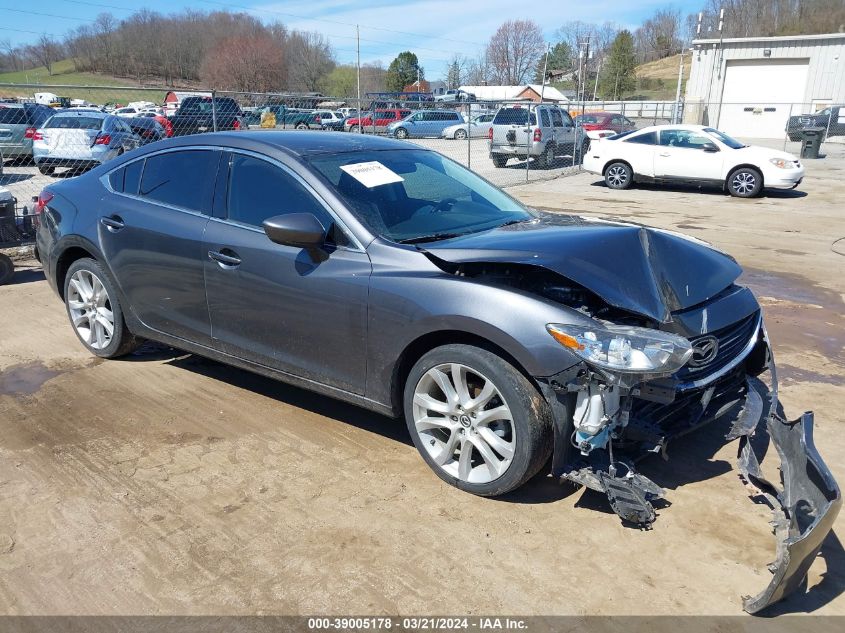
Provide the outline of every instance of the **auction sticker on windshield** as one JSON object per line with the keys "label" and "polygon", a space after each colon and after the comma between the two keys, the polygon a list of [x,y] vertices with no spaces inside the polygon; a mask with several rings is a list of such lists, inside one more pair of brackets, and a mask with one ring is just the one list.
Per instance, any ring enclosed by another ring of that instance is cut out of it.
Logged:
{"label": "auction sticker on windshield", "polygon": [[366,162],[342,166],[341,165],[340,169],[356,179],[362,184],[368,188],[372,188],[391,183],[402,182],[403,178],[379,162],[377,161]]}

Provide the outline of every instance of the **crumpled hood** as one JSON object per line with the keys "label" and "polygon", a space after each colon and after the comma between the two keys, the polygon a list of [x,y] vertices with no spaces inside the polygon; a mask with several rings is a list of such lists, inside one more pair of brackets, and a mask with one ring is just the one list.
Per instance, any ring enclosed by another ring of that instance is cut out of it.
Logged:
{"label": "crumpled hood", "polygon": [[579,216],[544,214],[536,221],[522,223],[421,246],[426,251],[435,257],[454,264],[477,262],[513,263],[544,267],[590,290],[613,306],[663,322],[671,321],[671,312],[685,309],[706,301],[733,283],[741,273],[741,268],[732,258],[698,241],[658,229],[629,224],[587,219]]}

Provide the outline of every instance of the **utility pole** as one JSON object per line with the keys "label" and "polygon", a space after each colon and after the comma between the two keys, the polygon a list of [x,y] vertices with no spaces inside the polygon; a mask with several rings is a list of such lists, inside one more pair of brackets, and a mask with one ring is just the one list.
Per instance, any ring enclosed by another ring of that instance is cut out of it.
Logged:
{"label": "utility pole", "polygon": [[680,123],[680,104],[681,86],[683,79],[683,65],[684,51],[682,47],[680,55],[679,69],[678,74],[678,79],[675,102],[675,111],[673,115],[673,123],[676,124]]}
{"label": "utility pole", "polygon": [[543,68],[540,101],[542,104],[544,97],[544,91],[547,79],[546,75],[547,71],[548,58],[550,53],[551,43],[547,44],[547,48],[544,59],[544,64]]}
{"label": "utility pole", "polygon": [[[723,30],[725,10],[721,7],[720,11],[718,28],[719,32],[719,51],[718,72],[717,79],[721,81],[722,77],[722,67],[724,58],[723,45]],[[723,88],[719,92],[719,103],[715,125],[717,128],[721,117],[721,110],[723,103]]]}
{"label": "utility pole", "polygon": [[356,62],[357,72],[357,95],[358,123],[359,121],[358,129],[359,133],[363,133],[362,126],[362,122],[361,118],[363,115],[361,103],[361,94],[360,71],[360,28],[356,23],[357,60]]}

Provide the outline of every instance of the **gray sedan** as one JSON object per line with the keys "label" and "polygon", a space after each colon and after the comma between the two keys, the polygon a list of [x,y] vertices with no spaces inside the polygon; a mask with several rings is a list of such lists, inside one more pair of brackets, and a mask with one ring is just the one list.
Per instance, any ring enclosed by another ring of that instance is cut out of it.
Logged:
{"label": "gray sedan", "polygon": [[47,120],[33,135],[33,158],[40,172],[45,175],[52,174],[57,167],[65,167],[75,170],[85,169],[108,161],[141,145],[141,139],[131,128],[127,122],[118,117],[97,111],[81,109],[68,109],[57,113]]}
{"label": "gray sedan", "polygon": [[[777,533],[783,549],[768,588],[744,605],[755,612],[799,586],[842,505],[839,488],[812,443],[812,413],[787,423],[777,409],[774,363],[759,304],[750,290],[737,283],[742,270],[735,260],[697,240],[640,225],[534,212],[458,163],[412,144],[368,135],[224,132],[167,140],[135,150],[80,177],[51,184],[39,195],[37,243],[46,277],[64,303],[71,329],[89,352],[104,359],[126,356],[148,338],[404,420],[410,437],[426,464],[445,482],[476,495],[495,496],[517,489],[548,465],[550,475],[606,493],[609,506],[627,523],[648,527],[657,517],[651,502],[666,492],[634,467],[640,457],[662,452],[675,438],[717,419],[709,445],[726,429],[742,444],[741,474],[761,486],[762,475],[750,447],[772,438],[783,460],[781,492],[766,484],[767,500],[785,517],[806,517]],[[682,461],[677,468],[686,481],[696,464]]]}
{"label": "gray sedan", "polygon": [[467,123],[466,122],[450,126],[444,129],[441,134],[441,138],[460,140],[468,138],[483,138],[488,136],[489,130],[496,113],[477,115]]}

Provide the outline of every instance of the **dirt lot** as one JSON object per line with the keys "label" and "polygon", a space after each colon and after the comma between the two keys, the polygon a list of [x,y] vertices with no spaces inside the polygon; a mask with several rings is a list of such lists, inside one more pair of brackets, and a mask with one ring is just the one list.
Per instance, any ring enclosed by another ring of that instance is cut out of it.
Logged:
{"label": "dirt lot", "polygon": [[[320,613],[519,614],[740,614],[740,595],[759,592],[770,579],[764,565],[774,557],[767,509],[749,502],[734,469],[735,446],[722,443],[724,428],[708,427],[669,447],[670,462],[653,459],[642,470],[668,489],[669,502],[651,532],[623,528],[600,494],[570,491],[540,476],[515,495],[497,500],[476,498],[448,486],[431,473],[411,444],[404,424],[177,351],[150,347],[124,361],[99,362],[91,358],[73,336],[63,309],[33,262],[0,292],[0,612],[8,614],[316,614]],[[717,192],[651,188],[612,193],[586,174],[510,190],[532,205],[637,221],[687,232],[731,252],[747,269],[746,281],[760,294],[782,373],[784,406],[791,416],[812,408],[817,414],[817,443],[840,482],[845,482],[845,378],[843,309],[845,261],[830,245],[844,235],[845,148],[830,147],[828,159],[808,164],[808,177],[799,192],[780,192],[752,201],[731,199]],[[792,597],[779,612],[845,614],[845,553],[834,535],[810,571],[810,593]]]}

